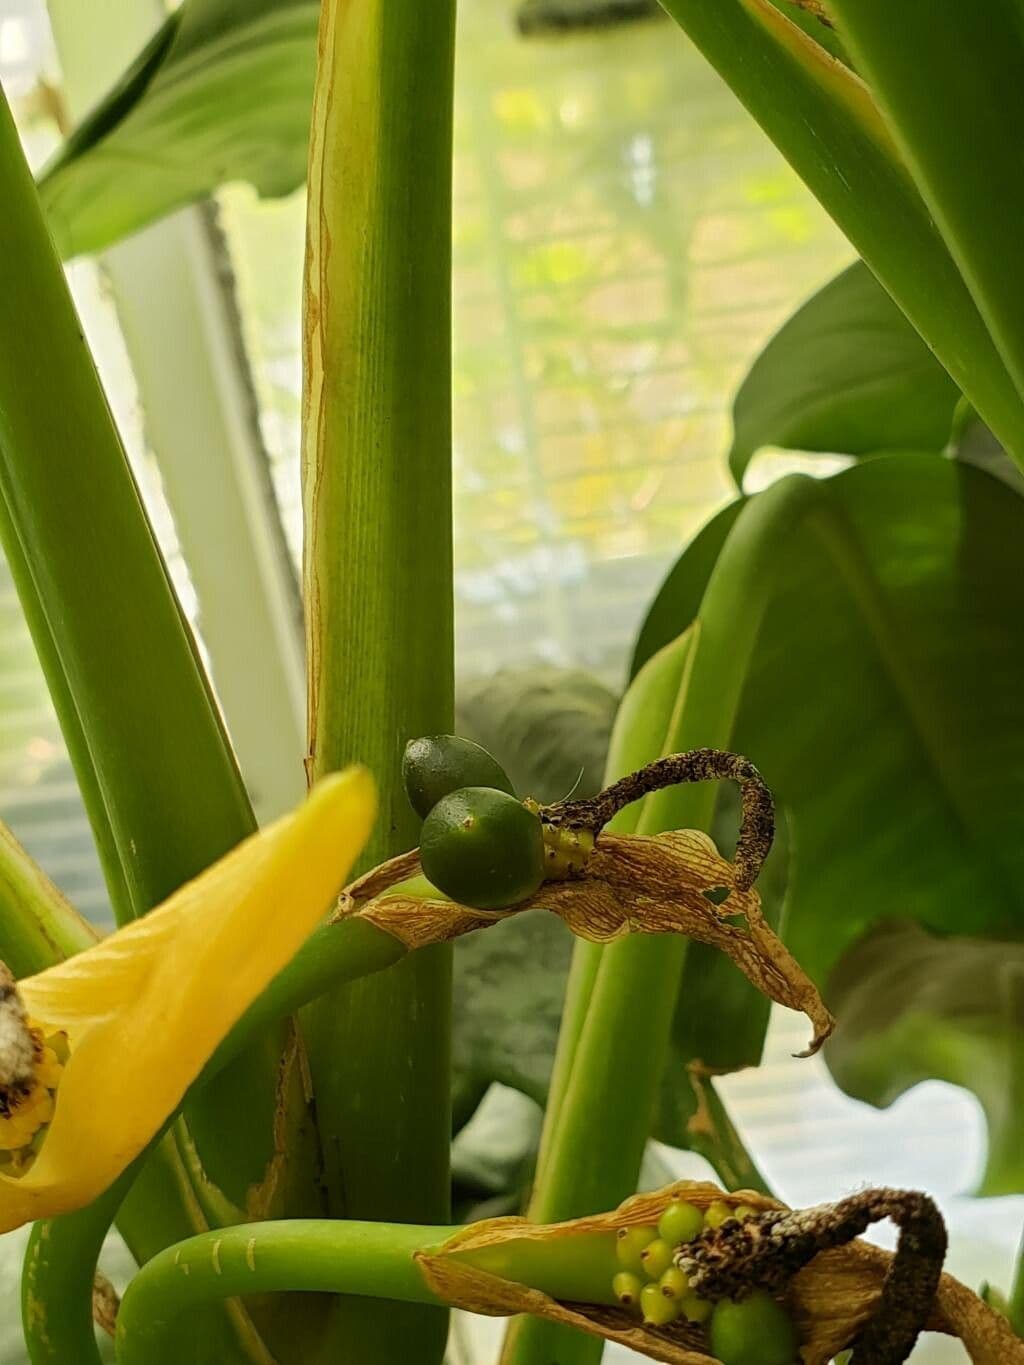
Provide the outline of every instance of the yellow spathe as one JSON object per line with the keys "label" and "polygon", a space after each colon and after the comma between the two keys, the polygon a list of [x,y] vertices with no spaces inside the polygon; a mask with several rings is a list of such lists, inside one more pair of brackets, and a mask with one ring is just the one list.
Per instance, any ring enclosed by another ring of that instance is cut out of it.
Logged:
{"label": "yellow spathe", "polygon": [[21,1178],[0,1174],[0,1232],[88,1204],[107,1188],[158,1132],[226,1034],[301,946],[333,902],[370,832],[376,809],[374,782],[366,769],[352,768],[321,780],[300,808],[248,839],[150,913],[72,959],[17,983],[28,1013],[47,1035],[65,1031],[70,1051],[56,1097],[55,1112],[35,1162]]}

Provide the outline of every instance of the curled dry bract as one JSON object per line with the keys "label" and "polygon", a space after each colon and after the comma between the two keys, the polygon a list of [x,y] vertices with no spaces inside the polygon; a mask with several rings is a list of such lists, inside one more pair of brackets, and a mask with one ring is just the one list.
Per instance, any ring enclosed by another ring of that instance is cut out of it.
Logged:
{"label": "curled dry bract", "polygon": [[[663,1209],[674,1200],[683,1199],[701,1208],[719,1200],[760,1210],[783,1207],[753,1190],[725,1194],[713,1184],[684,1181],[655,1192],[634,1196],[612,1212],[553,1225],[536,1225],[519,1218],[492,1219],[470,1226],[439,1247],[418,1257],[422,1272],[433,1291],[453,1305],[475,1313],[505,1316],[524,1312],[585,1330],[669,1365],[706,1365],[712,1357],[703,1330],[678,1321],[662,1329],[643,1325],[624,1310],[592,1305],[560,1303],[539,1290],[500,1278],[465,1262],[466,1254],[509,1241],[567,1239],[579,1234],[612,1233],[623,1227],[656,1224]],[[791,1279],[786,1299],[798,1330],[803,1365],[825,1365],[849,1345],[875,1313],[892,1254],[857,1240],[844,1247],[821,1253]],[[1024,1365],[1024,1342],[1016,1337],[1006,1320],[950,1275],[942,1275],[928,1329],[960,1337],[974,1365]]]}
{"label": "curled dry bract", "polygon": [[[545,909],[558,915],[577,936],[596,942],[608,942],[630,932],[679,933],[722,950],[760,991],[781,1005],[804,1012],[813,1024],[813,1036],[805,1055],[815,1052],[832,1031],[833,1021],[816,988],[765,920],[757,892],[737,888],[735,867],[721,856],[711,839],[697,831],[677,831],[652,837],[601,835],[582,875],[570,880],[546,882],[528,902],[507,912],[479,911],[442,898],[426,899],[390,891],[422,871],[415,851],[383,864],[348,888],[337,914],[365,917],[412,949],[488,927],[524,909]],[[730,893],[718,904],[706,894],[724,888]]]}

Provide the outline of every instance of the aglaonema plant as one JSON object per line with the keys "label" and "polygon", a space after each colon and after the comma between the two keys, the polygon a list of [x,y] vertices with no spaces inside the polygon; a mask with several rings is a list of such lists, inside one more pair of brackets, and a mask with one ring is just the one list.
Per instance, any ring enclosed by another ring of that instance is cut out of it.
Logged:
{"label": "aglaonema plant", "polygon": [[[864,259],[801,308],[759,357],[736,398],[731,468],[738,483],[762,446],[847,454],[857,463],[827,480],[795,475],[733,502],[685,549],[642,622],[600,792],[546,803],[515,787],[497,759],[453,735],[450,255],[454,5],[324,0],[313,62],[314,5],[266,0],[251,8],[188,0],[43,176],[42,197],[62,250],[99,244],[183,198],[155,176],[126,196],[118,148],[157,148],[184,100],[209,99],[213,114],[182,133],[193,192],[211,188],[228,158],[265,189],[287,188],[304,158],[309,77],[313,69],[304,322],[304,579],[309,675],[308,801],[259,833],[207,678],[160,558],[83,339],[6,106],[1,107],[0,534],[85,798],[120,929],[101,942],[6,832],[0,844],[0,1227],[36,1221],[22,1278],[25,1337],[32,1362],[97,1361],[93,1316],[113,1332],[119,1361],[442,1361],[448,1307],[512,1317],[503,1365],[596,1363],[608,1339],[676,1365],[821,1365],[851,1348],[856,1365],[900,1365],[925,1327],[956,1334],[980,1365],[1020,1361],[1023,1279],[981,1298],[942,1273],[946,1228],[926,1195],[883,1188],[796,1212],[775,1199],[727,1113],[713,1075],[759,1060],[769,999],[806,1012],[816,1048],[840,1025],[825,1054],[842,1086],[878,1104],[932,1074],[977,1089],[991,1132],[984,1192],[1024,1188],[1011,1092],[1022,1074],[1016,1036],[1022,877],[1015,826],[1020,788],[1020,494],[967,463],[971,407],[1019,463],[1024,450],[1016,293],[998,287],[1016,219],[1013,198],[984,199],[1013,122],[1024,49],[1008,0],[945,29],[924,7],[725,0],[665,0],[840,224]],[[449,1203],[451,940],[514,928],[524,910],[546,911],[576,935],[560,1036],[539,1088],[547,1104],[526,1216],[451,1226]],[[633,1197],[650,1136],[701,1152],[719,1179]],[[793,835],[781,938],[754,888],[772,842],[777,802]],[[114,1218],[141,1265],[121,1303],[96,1272],[100,1247]],[[740,787],[735,853],[725,858],[703,831],[724,829],[715,799],[723,778]],[[929,117],[929,93],[964,71],[965,99]],[[894,1256],[857,1240],[883,1217],[901,1229]],[[284,75],[253,117],[253,71]]]}

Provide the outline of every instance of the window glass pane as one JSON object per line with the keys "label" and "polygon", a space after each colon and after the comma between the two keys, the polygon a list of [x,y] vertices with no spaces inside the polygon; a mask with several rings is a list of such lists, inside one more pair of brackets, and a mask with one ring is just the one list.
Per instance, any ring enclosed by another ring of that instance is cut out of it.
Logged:
{"label": "window glass pane", "polygon": [[[849,247],[723,84],[673,24],[655,21],[555,40],[518,37],[510,0],[462,0],[457,71],[455,193],[455,368],[457,620],[460,670],[467,675],[534,660],[587,665],[617,684],[641,609],[679,548],[731,491],[724,464],[730,394],[759,346],[800,300],[850,258]],[[234,249],[249,345],[290,542],[297,555],[301,535],[297,463],[300,373],[298,305],[303,244],[303,199],[262,205],[249,190],[236,186],[221,197]]]}

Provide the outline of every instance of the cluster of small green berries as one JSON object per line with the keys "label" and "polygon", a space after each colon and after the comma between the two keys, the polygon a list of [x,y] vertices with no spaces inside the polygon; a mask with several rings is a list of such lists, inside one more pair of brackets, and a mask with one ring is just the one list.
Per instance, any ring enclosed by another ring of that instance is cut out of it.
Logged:
{"label": "cluster of small green berries", "polygon": [[613,1279],[613,1291],[621,1304],[641,1315],[646,1324],[663,1327],[681,1317],[692,1323],[705,1322],[712,1312],[712,1304],[692,1293],[686,1275],[673,1263],[676,1248],[700,1235],[706,1226],[704,1213],[694,1205],[677,1200],[666,1208],[656,1226],[647,1225],[620,1229],[617,1235],[616,1251],[621,1270]]}
{"label": "cluster of small green berries", "polygon": [[[596,837],[592,831],[543,821],[542,828],[544,847],[544,875],[546,880],[558,881],[578,876],[582,873],[595,847]],[[524,803],[527,808],[541,815],[543,809],[534,801],[528,798]]]}
{"label": "cluster of small green berries", "polygon": [[745,1220],[758,1212],[750,1205],[731,1206],[722,1199],[711,1203],[705,1211],[685,1201],[674,1201],[663,1212],[657,1226],[645,1225],[618,1230],[615,1251],[621,1269],[611,1284],[617,1300],[649,1326],[662,1327],[681,1319],[696,1325],[707,1324],[713,1353],[726,1365],[790,1365],[797,1360],[796,1335],[789,1317],[770,1295],[758,1290],[741,1300],[714,1303],[694,1293],[684,1272],[675,1264],[677,1250],[708,1229],[716,1229],[729,1219]]}

